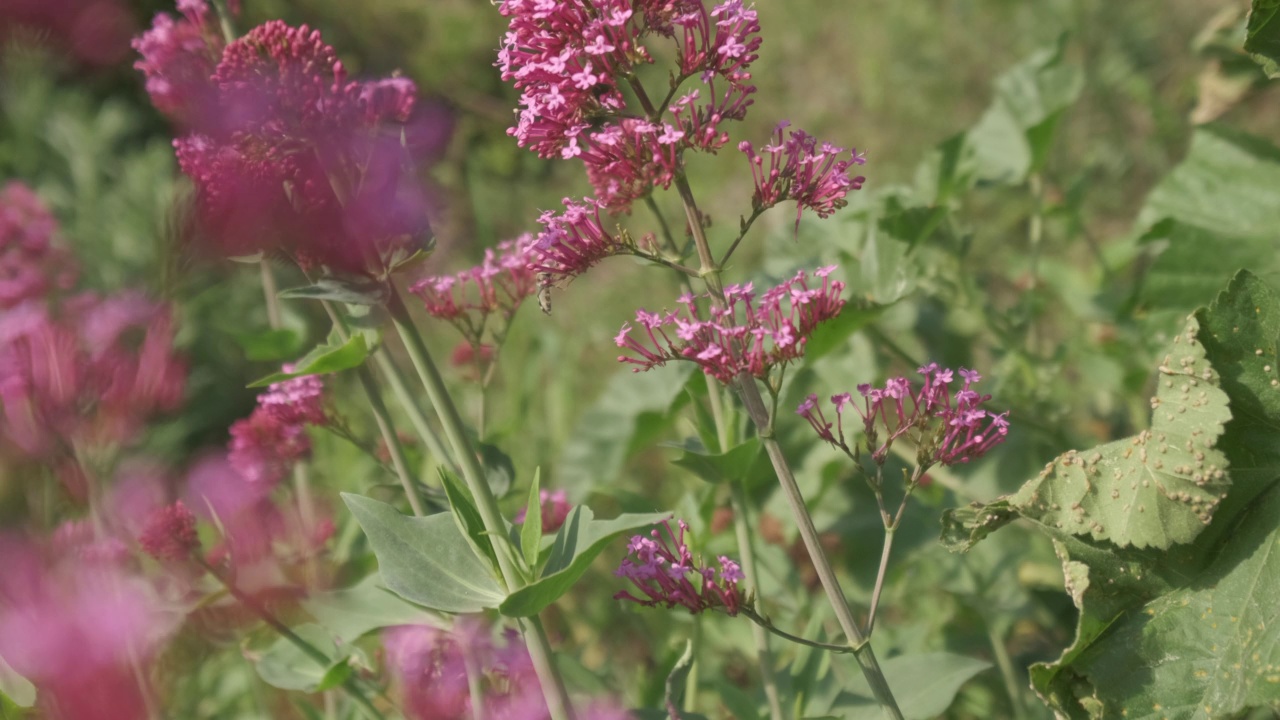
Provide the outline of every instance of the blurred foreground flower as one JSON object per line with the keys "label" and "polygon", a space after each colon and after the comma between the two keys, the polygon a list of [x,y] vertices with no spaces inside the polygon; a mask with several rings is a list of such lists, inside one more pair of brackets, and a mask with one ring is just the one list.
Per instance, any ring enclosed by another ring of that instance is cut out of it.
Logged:
{"label": "blurred foreground flower", "polygon": [[752,283],[726,287],[724,293],[727,306],[721,309],[711,308],[708,319],[701,319],[696,296],[686,294],[678,300],[686,310],[659,314],[637,311],[636,321],[642,331],[634,331],[628,322],[614,339],[616,344],[631,354],[619,356],[618,361],[637,365],[636,372],[663,365],[668,361],[683,359],[697,362],[706,374],[726,384],[732,383],[739,374],[744,372],[763,380],[772,368],[802,357],[808,337],[818,325],[836,317],[845,304],[841,296],[845,283],[828,279],[835,267],[825,267],[814,271],[814,276],[821,279],[821,287],[809,288],[807,274],[801,270],[791,279],[763,293],[757,303]]}
{"label": "blurred foreground flower", "polygon": [[0,189],[0,310],[9,309],[25,301],[44,298],[52,290],[67,291],[76,281],[77,271],[74,260],[68,252],[56,244],[58,229],[57,223],[47,207],[31,189],[22,183],[13,180]]}
{"label": "blurred foreground flower", "polygon": [[952,394],[950,388],[955,376],[951,370],[932,363],[917,370],[924,377],[923,384],[914,389],[905,377],[891,378],[883,388],[873,388],[868,384],[859,385],[857,389],[862,398],[861,406],[847,393],[831,396],[837,417],[834,424],[826,419],[815,395],[810,395],[796,411],[808,421],[820,438],[847,453],[851,452],[844,438],[843,411],[852,406],[859,414],[866,438],[866,446],[876,464],[883,464],[894,441],[907,434],[917,450],[917,460],[921,470],[936,463],[947,465],[967,462],[982,455],[1006,438],[1008,431],[1007,413],[995,414],[980,407],[992,397],[980,394],[971,388],[982,379],[978,372],[961,368],[958,372],[962,379],[962,385]]}
{"label": "blurred foreground flower", "polygon": [[177,19],[166,13],[157,14],[150,29],[134,39],[131,45],[141,57],[133,66],[146,76],[146,89],[154,106],[159,110],[184,126],[191,126],[201,121],[206,114],[215,112],[215,90],[211,77],[223,50],[224,42],[210,8],[204,0],[179,0],[178,7],[181,14]]}
{"label": "blurred foreground flower", "polygon": [[[328,420],[323,398],[324,386],[320,377],[313,375],[296,378],[273,384],[258,397],[258,405],[249,418],[237,421],[230,429],[229,461],[248,482],[273,486],[286,476],[297,461],[307,456],[312,445],[305,431],[308,425],[324,426]],[[283,371],[292,372],[292,366],[285,364]]]}
{"label": "blurred foreground flower", "polygon": [[745,578],[739,565],[725,556],[719,556],[719,570],[701,566],[694,558],[684,538],[688,526],[683,520],[678,522],[679,533],[672,531],[669,520],[661,524],[666,533],[654,528],[649,539],[638,535],[631,538],[628,548],[631,555],[623,560],[615,575],[629,580],[645,597],[636,597],[626,590],[616,593],[614,598],[633,601],[647,606],[684,607],[694,614],[710,609],[722,609],[730,616],[736,615],[746,602],[738,583]]}
{"label": "blurred foreground flower", "polygon": [[[567,498],[567,493],[564,489],[552,491],[545,489],[539,490],[540,511],[543,535],[556,533],[563,525],[573,507]],[[526,515],[526,509],[521,508],[514,518],[514,524],[523,525]]]}

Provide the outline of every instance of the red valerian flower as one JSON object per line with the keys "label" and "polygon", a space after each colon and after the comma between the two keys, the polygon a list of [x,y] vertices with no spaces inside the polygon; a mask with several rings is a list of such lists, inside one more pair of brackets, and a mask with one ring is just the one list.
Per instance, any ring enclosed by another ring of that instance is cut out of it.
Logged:
{"label": "red valerian flower", "polygon": [[142,56],[133,65],[146,77],[146,89],[154,106],[163,113],[183,125],[188,127],[201,121],[217,108],[213,106],[216,90],[211,77],[222,53],[224,43],[208,4],[203,0],[178,0],[179,18],[164,13],[156,14],[150,29],[133,40],[132,47]]}
{"label": "red valerian flower", "polygon": [[615,599],[624,599],[652,607],[662,605],[668,608],[682,606],[694,614],[710,609],[722,609],[730,616],[735,616],[747,601],[737,584],[745,578],[738,564],[724,555],[719,557],[719,571],[700,566],[684,539],[689,526],[682,520],[677,522],[679,533],[672,530],[668,520],[661,523],[666,535],[659,529],[652,530],[651,537],[633,536],[628,545],[629,555],[615,572],[616,576],[628,579],[645,597],[638,597],[625,590],[614,595]]}
{"label": "red valerian flower", "polygon": [[790,124],[784,121],[775,128],[774,142],[761,148],[768,161],[756,152],[750,142],[742,141],[738,148],[749,157],[755,185],[753,205],[757,211],[769,208],[788,199],[797,202],[797,229],[804,209],[813,210],[821,218],[829,217],[833,212],[847,204],[845,198],[850,191],[860,189],[865,181],[864,177],[850,174],[851,168],[865,164],[865,157],[851,149],[847,159],[841,159],[846,149],[826,143],[819,144],[818,140],[801,130],[793,130],[785,140],[782,133]]}
{"label": "red valerian flower", "polygon": [[7,310],[25,301],[45,298],[51,290],[68,290],[74,283],[77,273],[75,261],[66,250],[57,245],[58,224],[48,208],[32,190],[20,182],[12,181],[0,188],[0,310]]}
{"label": "red valerian flower", "polygon": [[[310,425],[322,426],[329,422],[323,395],[324,388],[322,379],[315,375],[296,378],[273,384],[258,397],[258,406],[248,418],[235,422],[231,427],[228,461],[250,483],[271,486],[283,479],[298,461],[310,454],[311,444],[305,428]],[[283,370],[290,373],[292,366],[286,365]]]}

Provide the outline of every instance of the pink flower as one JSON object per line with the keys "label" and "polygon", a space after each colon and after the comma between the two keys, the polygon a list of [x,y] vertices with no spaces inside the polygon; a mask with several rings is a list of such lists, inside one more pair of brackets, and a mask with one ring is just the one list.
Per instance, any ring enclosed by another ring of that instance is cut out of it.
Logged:
{"label": "pink flower", "polygon": [[[258,397],[258,405],[249,418],[237,421],[230,429],[231,441],[229,445],[228,460],[248,482],[273,485],[285,477],[297,461],[309,455],[311,444],[305,429],[309,425],[325,425],[328,421],[323,394],[323,381],[317,376],[304,376],[273,384]],[[284,365],[285,372],[292,372],[292,365]]]}
{"label": "pink flower", "polygon": [[746,601],[742,591],[737,584],[744,578],[737,563],[724,556],[719,557],[720,573],[710,568],[703,568],[693,556],[685,540],[688,524],[678,520],[678,533],[671,529],[669,521],[664,521],[665,536],[659,529],[654,529],[648,538],[638,535],[631,538],[628,548],[630,555],[623,560],[615,575],[629,580],[645,597],[638,597],[625,590],[615,594],[614,598],[633,601],[649,607],[664,606],[669,609],[678,606],[684,607],[694,614],[710,609],[722,609],[730,616],[736,615]]}
{"label": "pink flower", "polygon": [[686,295],[680,299],[684,311],[653,314],[640,309],[636,314],[637,331],[625,324],[614,342],[629,353],[619,356],[619,361],[637,365],[636,372],[663,365],[670,360],[690,360],[700,365],[705,373],[727,384],[744,372],[760,379],[766,378],[771,368],[802,358],[808,337],[818,325],[837,316],[843,307],[844,283],[828,279],[831,268],[822,268],[813,274],[823,282],[819,288],[809,288],[807,274],[801,270],[791,279],[761,294],[758,303],[752,284],[730,286],[725,289],[725,307],[710,309],[708,319],[703,319],[695,296]]}
{"label": "pink flower", "polygon": [[1008,432],[1007,412],[998,415],[979,407],[991,399],[991,395],[981,395],[971,388],[982,378],[975,370],[959,369],[963,384],[952,394],[949,387],[954,377],[951,370],[932,363],[918,369],[924,380],[915,390],[904,377],[890,379],[883,388],[873,388],[865,383],[857,388],[864,401],[859,408],[848,393],[832,396],[831,401],[837,411],[836,433],[831,432],[832,425],[823,416],[815,395],[811,395],[797,410],[814,428],[821,439],[848,452],[843,429],[843,412],[848,407],[854,407],[861,418],[869,452],[876,463],[883,464],[894,440],[910,433],[922,459],[945,465],[964,463],[981,456],[1005,440]]}
{"label": "pink flower", "polygon": [[160,560],[178,561],[186,558],[200,546],[196,531],[196,517],[178,500],[170,505],[157,509],[152,515],[139,538],[139,543],[145,552]]}
{"label": "pink flower", "polygon": [[422,300],[428,314],[451,323],[474,345],[480,344],[490,316],[496,314],[501,318],[505,327],[523,302],[537,291],[535,272],[530,266],[534,237],[527,234],[485,250],[484,259],[480,265],[454,274],[425,277],[412,284],[409,289]]}
{"label": "pink flower", "polygon": [[[542,533],[546,535],[556,533],[564,523],[572,508],[567,496],[567,492],[563,489],[552,491],[543,488],[539,493]],[[521,508],[515,517],[514,524],[523,525],[526,515],[526,509]]]}
{"label": "pink flower", "polygon": [[132,40],[132,47],[142,56],[133,66],[146,77],[146,89],[157,109],[188,127],[199,122],[206,113],[216,111],[212,104],[216,90],[211,78],[223,49],[223,41],[207,4],[202,0],[188,0],[179,3],[180,17],[176,19],[167,13],[156,14],[151,29]]}
{"label": "pink flower", "polygon": [[48,717],[64,720],[141,720],[148,715],[131,663],[146,668],[156,654],[161,643],[175,627],[180,618],[163,607],[150,585],[117,563],[103,563],[80,554],[46,557],[29,544],[11,539],[0,539],[0,556],[5,557],[5,572],[0,574],[0,656],[37,687],[39,702]]}
{"label": "pink flower", "polygon": [[538,219],[545,229],[536,237],[528,267],[539,275],[539,284],[544,286],[565,282],[583,273],[605,258],[630,252],[635,245],[630,237],[619,228],[615,235],[605,230],[600,214],[603,204],[592,198],[584,198],[580,203],[564,197],[565,211],[558,215],[548,211]]}
{"label": "pink flower", "polygon": [[7,310],[25,301],[42,298],[52,290],[65,290],[71,288],[77,273],[75,263],[71,256],[54,242],[58,229],[57,222],[39,197],[24,184],[13,180],[0,189],[0,310]]}
{"label": "pink flower", "polygon": [[766,169],[764,157],[756,153],[751,143],[743,141],[738,148],[749,157],[756,189],[753,198],[753,206],[758,210],[769,208],[785,200],[794,200],[797,204],[797,230],[803,210],[810,209],[824,219],[847,204],[845,198],[849,191],[861,188],[866,178],[850,174],[852,166],[865,164],[865,157],[850,149],[848,159],[840,160],[845,149],[827,143],[819,144],[817,139],[800,130],[793,130],[785,140],[782,132],[790,124],[784,121],[775,128],[774,143],[761,149],[769,159]]}

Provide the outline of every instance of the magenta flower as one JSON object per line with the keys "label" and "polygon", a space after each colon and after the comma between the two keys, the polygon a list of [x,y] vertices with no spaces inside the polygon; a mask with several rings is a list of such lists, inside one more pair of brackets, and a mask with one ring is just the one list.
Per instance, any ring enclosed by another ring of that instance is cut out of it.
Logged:
{"label": "magenta flower", "polygon": [[698,363],[705,373],[728,385],[742,372],[764,380],[772,368],[798,359],[803,356],[808,337],[818,325],[837,316],[845,304],[841,297],[845,284],[828,278],[834,267],[824,267],[815,271],[814,276],[821,279],[821,287],[809,288],[807,273],[800,271],[791,279],[760,295],[758,303],[752,284],[728,286],[725,290],[726,307],[710,309],[708,319],[702,319],[696,297],[687,294],[678,301],[684,306],[683,312],[648,313],[642,309],[636,315],[637,330],[625,323],[614,342],[629,353],[618,357],[621,362],[635,364],[637,372],[682,359]]}
{"label": "magenta flower", "polygon": [[653,529],[650,538],[638,535],[631,538],[628,548],[630,555],[623,560],[615,575],[629,580],[645,597],[638,597],[625,590],[614,594],[615,599],[625,599],[651,607],[662,605],[669,609],[680,605],[694,614],[710,609],[722,609],[730,616],[735,616],[747,601],[737,585],[744,577],[737,563],[724,556],[719,557],[719,571],[702,566],[694,558],[685,540],[688,524],[678,520],[678,533],[671,529],[669,521],[664,521],[665,537],[660,529]]}
{"label": "magenta flower", "polygon": [[[564,523],[573,506],[568,501],[567,492],[563,489],[552,491],[542,488],[539,493],[542,532],[544,535],[556,533]],[[526,509],[522,508],[517,513],[514,520],[514,524],[523,525],[526,515]]]}
{"label": "magenta flower", "polygon": [[[235,422],[230,429],[231,439],[228,450],[228,461],[249,482],[271,486],[283,479],[292,469],[295,463],[309,454],[311,446],[306,430],[308,425],[324,426],[328,421],[323,394],[323,381],[317,376],[305,376],[273,384],[258,397],[258,406],[248,418]],[[285,372],[292,372],[292,365],[284,365]]]}
{"label": "magenta flower", "polygon": [[[715,151],[728,141],[728,134],[718,129],[721,120],[742,120],[754,92],[748,67],[756,58],[761,42],[756,12],[738,0],[729,0],[709,10],[699,1],[569,0],[553,3],[536,0],[505,0],[499,10],[511,20],[497,64],[504,78],[522,92],[517,124],[508,130],[518,143],[545,158],[580,158],[603,206],[618,213],[656,186],[669,187],[683,150]],[[679,70],[671,74],[676,86],[695,76],[703,85],[708,104],[698,106],[699,90],[690,91],[670,107],[647,107],[627,113],[626,100],[618,87],[638,66],[654,62],[644,43],[651,37],[674,43]]]}
{"label": "magenta flower", "polygon": [[810,395],[796,411],[809,422],[821,439],[849,453],[843,426],[843,410],[852,406],[859,413],[869,450],[875,463],[884,464],[893,441],[910,433],[922,465],[964,463],[981,456],[1006,438],[1008,431],[1007,413],[995,414],[979,407],[992,398],[971,389],[982,377],[975,370],[959,369],[962,385],[952,394],[949,387],[955,378],[951,370],[932,363],[918,369],[925,380],[914,390],[905,377],[891,378],[883,388],[873,388],[866,383],[856,388],[863,399],[861,406],[847,393],[831,396],[836,416],[834,424],[824,416],[816,395]]}
{"label": "magenta flower", "polygon": [[39,197],[24,184],[13,180],[0,189],[0,310],[7,310],[25,301],[44,298],[51,290],[67,290],[73,285],[77,274],[75,262],[69,253],[54,244],[58,230],[57,222]]}
{"label": "magenta flower", "polygon": [[211,110],[196,125],[197,132],[174,141],[180,168],[196,182],[198,229],[219,252],[232,257],[260,252],[283,253],[305,267],[322,271],[380,277],[404,264],[430,240],[427,193],[410,168],[413,160],[401,139],[415,103],[415,86],[403,77],[371,81],[350,81],[342,64],[317,31],[270,20],[226,47],[211,79],[217,94]]}
{"label": "magenta flower", "polygon": [[836,210],[845,206],[847,193],[861,188],[866,178],[850,174],[853,166],[866,164],[864,156],[850,149],[848,159],[841,159],[846,149],[826,143],[819,144],[817,139],[800,130],[793,130],[785,140],[782,133],[790,124],[784,121],[775,130],[773,143],[763,147],[762,151],[768,158],[768,167],[763,156],[756,153],[750,142],[742,141],[738,148],[749,157],[755,184],[753,206],[757,211],[769,208],[785,200],[794,200],[797,204],[797,229],[804,209],[812,210],[825,219]]}
{"label": "magenta flower", "polygon": [[613,235],[605,229],[600,214],[605,205],[593,198],[585,198],[580,202],[564,197],[565,212],[557,215],[547,210],[538,220],[545,227],[533,244],[529,268],[538,274],[539,285],[546,286],[566,282],[583,273],[605,258],[615,255],[630,253],[635,247],[635,243],[625,231],[618,227]]}
{"label": "magenta flower", "polygon": [[527,234],[485,250],[484,259],[480,265],[454,274],[425,277],[412,284],[408,289],[421,299],[428,314],[451,323],[474,345],[480,344],[490,316],[497,315],[507,324],[523,302],[537,291],[536,273],[530,266],[534,237]]}
{"label": "magenta flower", "polygon": [[139,544],[146,553],[160,560],[178,561],[188,558],[192,552],[200,547],[196,531],[196,518],[180,500],[173,504],[155,509],[139,537]]}
{"label": "magenta flower", "polygon": [[211,77],[221,55],[224,44],[209,7],[203,0],[180,0],[178,7],[182,15],[176,19],[167,13],[157,13],[150,29],[132,41],[132,47],[142,56],[133,66],[146,77],[146,89],[154,106],[163,113],[187,127],[200,122],[206,114],[216,110],[212,105],[216,91]]}
{"label": "magenta flower", "polygon": [[32,458],[66,454],[75,447],[92,448],[132,442],[150,416],[176,409],[182,400],[187,366],[173,349],[174,328],[168,308],[131,293],[103,298],[87,293],[69,299],[56,317],[48,308],[29,303],[10,312],[0,320],[0,401],[5,415],[0,423],[0,435]]}

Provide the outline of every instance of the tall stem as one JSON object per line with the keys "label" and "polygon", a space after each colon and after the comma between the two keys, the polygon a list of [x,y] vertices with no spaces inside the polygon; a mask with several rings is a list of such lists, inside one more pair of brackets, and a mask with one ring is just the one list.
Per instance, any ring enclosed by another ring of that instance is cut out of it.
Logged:
{"label": "tall stem", "polygon": [[[743,571],[749,591],[759,592],[759,584],[749,526],[747,499],[742,480],[730,480],[731,504],[734,517],[735,533]],[[769,708],[771,720],[784,720],[785,716],[782,708],[773,665],[773,658],[766,629],[753,622],[753,636],[760,668],[761,678]]]}
{"label": "tall stem", "polygon": [[[460,464],[463,476],[477,504],[477,509],[495,547],[502,583],[507,589],[515,589],[520,580],[512,555],[511,545],[507,541],[506,524],[501,515],[494,495],[465,430],[464,424],[438,370],[412,320],[398,292],[393,289],[388,305],[394,325],[404,343],[431,403],[436,411],[455,458]],[[563,681],[553,663],[550,645],[539,619],[535,616],[522,619],[520,625],[554,720],[571,720],[572,709]]]}
{"label": "tall stem", "polygon": [[[783,452],[772,433],[770,414],[752,377],[742,372],[733,384],[743,402],[770,459],[806,548],[838,621],[876,699],[886,715],[894,720],[902,720],[902,714],[871,648],[859,628],[821,543],[802,495]],[[700,215],[687,180],[680,172],[675,179],[676,188],[683,202],[702,266],[701,272],[714,301],[723,307],[723,290],[716,266],[700,220]]]}
{"label": "tall stem", "polygon": [[430,453],[442,464],[457,474],[458,469],[450,454],[446,451],[439,437],[429,424],[423,411],[415,396],[408,389],[403,373],[385,348],[379,348],[374,354],[374,359],[382,376],[387,382],[400,405],[407,415],[418,437]]}
{"label": "tall stem", "polygon": [[1023,701],[1023,693],[1016,673],[1004,642],[989,619],[984,617],[984,623],[987,627],[987,633],[997,665],[1000,670],[1012,707],[1015,720],[1024,720],[1027,716],[1027,711]]}

